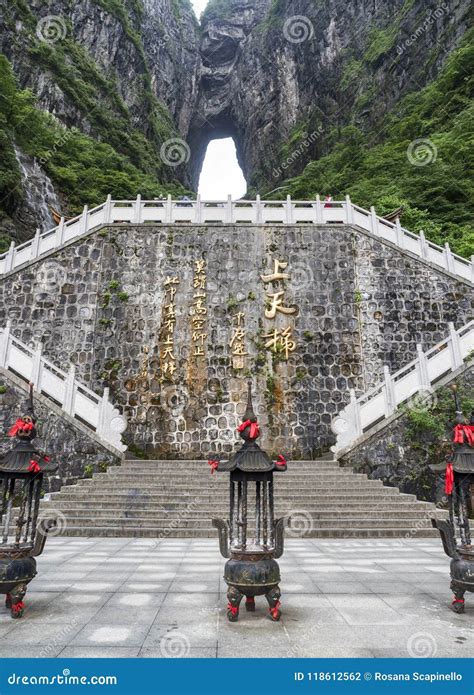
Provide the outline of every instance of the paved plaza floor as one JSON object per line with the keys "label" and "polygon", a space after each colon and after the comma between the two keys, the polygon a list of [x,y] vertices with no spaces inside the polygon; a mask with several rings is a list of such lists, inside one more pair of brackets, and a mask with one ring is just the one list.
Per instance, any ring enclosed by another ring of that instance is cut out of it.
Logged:
{"label": "paved plaza floor", "polygon": [[449,563],[438,539],[406,539],[343,540],[289,539],[281,560],[282,620],[278,623],[270,622],[265,597],[256,598],[256,613],[246,613],[243,603],[238,624],[226,621],[226,587],[222,578],[224,561],[219,555],[217,539],[174,539],[66,538],[49,538],[44,554],[38,559],[38,575],[27,592],[24,618],[12,621],[8,610],[0,608],[0,657],[410,657],[467,657],[473,655],[474,596],[466,595],[466,614],[457,616],[450,610]]}

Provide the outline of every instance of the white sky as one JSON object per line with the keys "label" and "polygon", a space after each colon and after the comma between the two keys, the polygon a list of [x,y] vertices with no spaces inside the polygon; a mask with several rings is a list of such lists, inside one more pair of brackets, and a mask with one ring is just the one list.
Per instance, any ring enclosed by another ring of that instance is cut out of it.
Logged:
{"label": "white sky", "polygon": [[191,4],[193,5],[194,11],[196,15],[199,19],[202,12],[205,8],[208,3],[208,0],[191,0]]}
{"label": "white sky", "polygon": [[230,195],[235,199],[242,197],[246,191],[246,183],[238,163],[234,141],[230,138],[212,140],[209,144],[204,161],[199,183],[198,190],[203,199],[223,199]]}

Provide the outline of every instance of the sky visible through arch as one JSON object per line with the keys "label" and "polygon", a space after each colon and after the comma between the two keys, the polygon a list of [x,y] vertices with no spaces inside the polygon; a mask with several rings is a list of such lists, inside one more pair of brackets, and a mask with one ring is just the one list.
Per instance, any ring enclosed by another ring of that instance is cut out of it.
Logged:
{"label": "sky visible through arch", "polygon": [[[246,183],[237,160],[235,145],[232,138],[212,140],[208,146],[200,178],[198,190],[203,199],[223,199],[230,195],[235,199],[242,197],[246,191]],[[191,0],[195,13],[198,19],[208,3],[208,0]]]}

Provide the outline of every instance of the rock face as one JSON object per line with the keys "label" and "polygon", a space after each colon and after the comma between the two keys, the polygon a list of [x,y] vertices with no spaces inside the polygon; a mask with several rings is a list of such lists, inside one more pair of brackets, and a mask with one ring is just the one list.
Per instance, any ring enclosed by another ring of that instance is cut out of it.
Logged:
{"label": "rock face", "polygon": [[[472,317],[474,302],[472,290],[466,283],[348,226],[343,225],[215,226],[118,225],[94,233],[0,280],[0,325],[11,319],[13,334],[27,344],[42,340],[45,357],[64,369],[73,361],[78,379],[98,393],[109,384],[114,404],[124,409],[128,420],[127,441],[155,457],[205,458],[209,452],[228,454],[234,448],[236,427],[242,414],[247,377],[254,378],[256,411],[264,429],[263,446],[276,454],[283,451],[293,458],[313,458],[335,442],[329,424],[348,401],[350,387],[361,393],[381,382],[385,363],[395,372],[415,358],[417,342],[427,349],[446,338],[450,320],[459,328]],[[287,360],[283,341],[272,353],[273,330],[292,329]],[[284,280],[263,282],[261,275],[273,274],[276,260],[289,262]],[[270,294],[278,293],[284,309],[297,310],[268,317]],[[239,343],[244,347],[241,359],[232,352]],[[171,361],[175,368],[171,374],[164,366]],[[246,334],[236,339],[238,324]]]}
{"label": "rock face", "polygon": [[[325,139],[330,130],[352,123],[377,139],[377,125],[407,92],[420,89],[432,79],[467,28],[469,0],[352,0],[211,0],[199,26],[188,0],[82,0],[72,3],[65,0],[14,2],[0,0],[0,50],[11,61],[20,86],[32,89],[41,108],[49,112],[65,127],[74,127],[126,154],[136,166],[162,181],[177,181],[196,189],[207,144],[212,138],[234,136],[239,161],[252,192],[266,193],[325,152]],[[173,136],[181,138],[179,167],[163,160],[162,145]],[[21,239],[30,236],[36,226],[48,226],[43,214],[29,234],[22,213],[15,218]],[[26,178],[22,183],[26,199],[34,197]],[[128,143],[119,133],[142,135]],[[55,189],[61,199],[61,182]]]}
{"label": "rock face", "polygon": [[[368,131],[374,131],[381,120],[407,92],[420,89],[432,79],[467,28],[470,3],[465,0],[436,1],[378,0],[279,0],[275,2],[268,0],[215,2],[211,2],[202,22],[201,58],[202,62],[198,108],[192,123],[189,142],[192,146],[192,176],[195,183],[208,139],[222,134],[235,136],[240,163],[250,187],[269,191],[290,174],[300,172],[308,160],[317,158],[324,150],[324,137],[330,130],[352,122]],[[311,143],[295,155],[295,147],[284,150],[284,146],[295,131],[315,133]],[[279,166],[288,159],[284,172]]]}

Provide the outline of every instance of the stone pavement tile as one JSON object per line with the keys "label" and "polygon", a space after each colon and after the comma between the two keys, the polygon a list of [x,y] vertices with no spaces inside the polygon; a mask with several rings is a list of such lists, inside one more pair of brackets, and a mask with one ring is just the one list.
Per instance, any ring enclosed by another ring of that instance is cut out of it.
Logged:
{"label": "stone pavement tile", "polygon": [[383,597],[384,601],[402,615],[408,616],[415,621],[419,620],[423,621],[432,620],[434,625],[438,629],[437,621],[445,623],[447,627],[456,626],[462,629],[467,629],[472,628],[470,621],[471,616],[467,617],[467,613],[459,615],[450,610],[448,603],[441,602],[433,596],[429,594],[420,594],[415,596],[399,595],[392,594]]}
{"label": "stone pavement tile", "polygon": [[334,606],[343,616],[350,625],[390,625],[399,624],[407,621],[407,618],[401,615],[380,598],[372,594],[358,595],[349,596],[332,594],[326,596]]}
{"label": "stone pavement tile", "polygon": [[217,614],[207,616],[201,614],[197,610],[193,615],[189,611],[172,614],[165,612],[162,618],[158,618],[150,629],[143,643],[143,648],[151,648],[160,650],[163,656],[185,656],[191,647],[208,648],[216,648],[218,639]]}
{"label": "stone pavement tile", "polygon": [[193,609],[193,608],[212,607],[219,601],[219,593],[217,592],[204,594],[198,593],[184,593],[176,594],[168,593],[165,598],[162,604],[162,608]]}
{"label": "stone pavement tile", "polygon": [[106,624],[98,622],[90,622],[70,641],[69,646],[108,646],[137,647],[141,646],[150,628],[149,625],[133,624]]}
{"label": "stone pavement tile", "polygon": [[170,581],[162,582],[148,581],[142,577],[141,580],[132,580],[129,578],[123,583],[117,591],[119,593],[123,592],[128,593],[132,592],[145,593],[166,593],[168,590],[171,583]]}
{"label": "stone pavement tile", "polygon": [[92,606],[96,606],[99,608],[109,600],[114,594],[105,592],[93,593],[79,593],[65,592],[60,595],[58,601],[62,603],[70,605],[72,610],[73,609],[81,610],[82,607]]}
{"label": "stone pavement tile", "polygon": [[84,580],[79,582],[74,583],[70,588],[71,591],[80,593],[83,592],[88,592],[95,593],[99,591],[111,593],[117,591],[123,583],[123,581],[109,581],[111,582],[103,581],[90,581]]}
{"label": "stone pavement tile", "polygon": [[138,647],[131,647],[99,646],[93,645],[95,646],[67,646],[57,655],[61,658],[72,658],[76,659],[81,658],[133,658],[138,656],[140,648]]}
{"label": "stone pavement tile", "polygon": [[14,628],[8,632],[8,643],[12,645],[31,645],[36,647],[41,646],[46,652],[47,657],[50,650],[54,651],[57,646],[64,646],[70,642],[78,633],[83,628],[83,624],[75,623],[70,620],[64,623],[53,623],[42,621],[37,622],[29,621],[22,622],[22,619],[15,622]]}
{"label": "stone pavement tile", "polygon": [[152,608],[161,606],[166,594],[162,592],[133,592],[127,593],[123,592],[111,595],[105,607],[115,607],[119,610],[130,608]]}
{"label": "stone pavement tile", "polygon": [[[32,583],[29,585],[34,591],[39,592],[52,592],[61,593],[70,589],[73,583],[72,581],[53,581],[55,580],[44,581],[39,575],[39,578],[34,579]],[[28,598],[28,590],[26,596]]]}
{"label": "stone pavement tile", "polygon": [[219,616],[219,635],[217,655],[221,658],[230,658],[234,657],[245,658],[267,657],[269,658],[282,657],[291,649],[291,644],[281,622],[273,622],[265,615],[254,614],[241,611],[238,623],[229,623],[223,610]]}
{"label": "stone pavement tile", "polygon": [[144,608],[139,608],[111,606],[106,605],[97,611],[93,618],[94,623],[109,625],[131,625],[150,626],[155,619],[159,609],[159,605],[151,606]]}
{"label": "stone pavement tile", "polygon": [[218,592],[219,584],[219,578],[215,577],[212,581],[203,581],[193,580],[187,581],[185,580],[175,581],[170,584],[169,591],[171,593],[214,593]]}
{"label": "stone pavement tile", "polygon": [[348,594],[352,595],[357,594],[368,594],[372,593],[371,589],[365,584],[358,582],[336,582],[320,580],[319,583],[319,587],[323,594],[331,593],[334,594]]}
{"label": "stone pavement tile", "polygon": [[9,643],[0,645],[0,659],[15,658],[57,658],[64,647],[64,645],[51,645],[47,652],[43,647],[39,646],[17,644],[13,644]]}
{"label": "stone pavement tile", "polygon": [[[216,658],[217,647],[201,648],[197,647],[195,648],[191,647],[186,654],[181,658]],[[169,657],[164,657],[161,649],[152,647],[141,648],[138,656],[141,658],[171,658]]]}
{"label": "stone pavement tile", "polygon": [[383,650],[385,656],[424,657],[431,657],[436,656],[442,658],[458,657],[463,658],[472,658],[472,639],[466,636],[466,630],[459,630],[456,626],[450,627],[446,625],[425,621],[409,625],[396,625],[386,626],[383,631],[374,626],[365,626],[357,636],[358,644],[365,648]]}

